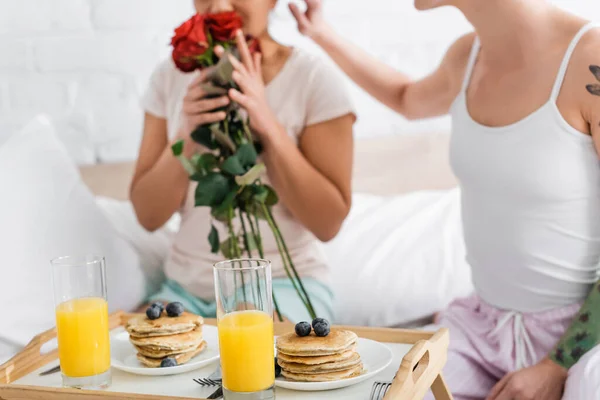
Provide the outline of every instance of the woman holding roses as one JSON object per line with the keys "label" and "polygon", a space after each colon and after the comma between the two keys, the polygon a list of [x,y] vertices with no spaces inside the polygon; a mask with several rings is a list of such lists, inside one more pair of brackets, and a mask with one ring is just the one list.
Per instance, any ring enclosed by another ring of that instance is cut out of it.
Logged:
{"label": "woman holding roses", "polygon": [[[142,104],[146,112],[143,139],[131,188],[131,198],[139,220],[150,231],[160,228],[176,211],[181,213],[182,223],[165,266],[167,282],[150,300],[179,301],[190,311],[206,316],[215,316],[212,264],[222,259],[212,252],[206,239],[209,235],[211,214],[209,208],[194,208],[194,188],[187,173],[171,152],[171,145],[183,138],[185,155],[189,157],[203,149],[189,137],[197,126],[220,121],[225,118],[224,108],[234,101],[247,111],[252,131],[263,146],[262,159],[267,168],[267,179],[277,192],[281,201],[273,210],[286,243],[318,316],[332,319],[332,294],[328,287],[328,267],[317,242],[330,240],[336,235],[350,208],[353,143],[352,128],[355,118],[342,79],[320,60],[299,50],[286,47],[274,41],[268,33],[268,16],[277,0],[194,0],[198,15],[179,28],[173,41],[178,43],[181,36],[194,39],[184,46],[177,46],[172,59],[161,63],[153,74]],[[236,38],[241,60],[235,63],[233,78],[239,88],[217,98],[205,92],[206,71],[186,75],[186,55],[205,51],[201,47],[206,41],[202,24],[206,24],[213,38],[224,40]],[[259,223],[265,257],[272,261],[273,289],[283,315],[293,321],[308,320],[308,314],[285,273],[275,240],[269,233],[269,226],[262,219]],[[258,39],[247,47],[245,34]],[[235,11],[241,18],[231,18]]]}
{"label": "woman holding roses", "polygon": [[323,18],[321,0],[308,0],[306,13],[291,5],[301,32],[312,38],[364,89],[390,107],[410,119],[452,115],[451,164],[461,186],[464,231],[468,260],[472,268],[476,295],[456,301],[441,316],[439,323],[451,328],[451,342],[445,376],[456,399],[523,400],[598,399],[600,391],[600,288],[599,276],[600,246],[600,168],[598,162],[600,137],[600,28],[543,0],[414,0],[420,10],[452,5],[460,10],[476,30],[453,43],[437,71],[417,81],[380,63],[336,34]]}

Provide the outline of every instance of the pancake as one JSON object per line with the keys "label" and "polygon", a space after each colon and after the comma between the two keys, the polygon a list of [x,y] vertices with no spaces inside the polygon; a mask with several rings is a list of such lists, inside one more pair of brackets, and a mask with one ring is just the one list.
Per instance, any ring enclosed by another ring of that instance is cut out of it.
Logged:
{"label": "pancake", "polygon": [[307,365],[317,365],[326,363],[343,361],[354,357],[356,345],[352,345],[349,350],[337,354],[321,356],[312,356],[307,357],[297,356],[293,356],[278,352],[277,356],[278,360],[289,363],[295,363]]}
{"label": "pancake", "polygon": [[[191,360],[194,357],[204,351],[207,346],[206,342],[202,341],[198,347],[192,351],[178,354],[172,357],[176,359],[178,365],[184,364]],[[150,358],[138,353],[137,358],[142,364],[148,367],[156,368],[160,367],[162,360],[161,358]]]}
{"label": "pancake", "polygon": [[169,335],[183,333],[191,331],[203,325],[203,317],[186,312],[178,317],[168,317],[164,312],[161,317],[155,320],[148,319],[145,314],[141,314],[134,317],[129,320],[125,327],[131,336],[140,338]]}
{"label": "pancake", "polygon": [[308,336],[304,337],[299,337],[293,332],[278,337],[277,342],[277,346],[278,352],[292,356],[321,356],[338,354],[347,351],[354,345],[358,338],[355,333],[347,330],[332,330],[326,337],[319,337],[312,333]]}
{"label": "pancake", "polygon": [[334,381],[338,380],[351,378],[357,376],[361,374],[363,370],[363,364],[359,364],[346,370],[317,374],[308,374],[294,373],[286,371],[282,369],[282,375],[287,379],[295,381],[306,382],[319,382]]}
{"label": "pancake", "polygon": [[155,336],[142,338],[134,337],[129,338],[130,342],[136,346],[141,347],[147,347],[150,349],[157,351],[173,351],[180,352],[184,350],[198,346],[203,340],[201,328],[197,328],[192,331],[183,333],[165,336]]}
{"label": "pancake", "polygon": [[278,360],[279,366],[284,370],[291,373],[310,374],[320,374],[324,373],[348,370],[349,369],[356,366],[361,363],[361,359],[359,353],[354,353],[352,357],[348,359],[337,362],[332,362],[316,365],[308,365],[296,363],[289,363],[284,361]]}
{"label": "pancake", "polygon": [[149,358],[160,358],[160,359],[179,354],[193,351],[197,349],[198,345],[194,345],[182,350],[171,350],[157,349],[150,346],[142,347],[134,345],[137,351],[142,355]]}

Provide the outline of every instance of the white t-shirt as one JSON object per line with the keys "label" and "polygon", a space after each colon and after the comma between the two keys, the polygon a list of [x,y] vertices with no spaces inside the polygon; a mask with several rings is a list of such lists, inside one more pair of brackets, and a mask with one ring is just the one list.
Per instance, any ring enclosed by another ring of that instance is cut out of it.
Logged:
{"label": "white t-shirt", "polygon": [[[317,56],[295,49],[280,72],[266,87],[266,94],[269,104],[280,122],[296,143],[305,127],[355,113],[344,81],[336,71]],[[210,210],[206,207],[194,207],[194,196],[195,184],[191,184],[189,194],[181,211],[182,221],[180,230],[176,236],[165,267],[167,277],[176,281],[189,292],[197,297],[214,302],[213,263],[223,260],[223,255],[211,253],[207,238],[210,230]],[[167,120],[169,138],[173,139],[178,131],[183,100],[188,86],[196,75],[179,72],[170,58],[159,65],[151,77],[150,85],[142,100],[146,112]],[[314,236],[292,216],[282,203],[274,207],[273,212],[299,274],[303,277],[311,277],[327,283],[328,270],[325,258]],[[276,244],[267,222],[259,221],[265,255],[272,263],[272,278],[286,277]],[[226,236],[225,226],[217,226],[222,241]],[[268,178],[264,176],[263,181],[268,184]]]}

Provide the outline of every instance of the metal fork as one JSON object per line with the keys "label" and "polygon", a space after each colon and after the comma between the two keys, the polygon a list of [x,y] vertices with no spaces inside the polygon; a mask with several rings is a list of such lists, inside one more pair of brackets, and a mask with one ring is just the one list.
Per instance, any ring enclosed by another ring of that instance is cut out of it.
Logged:
{"label": "metal fork", "polygon": [[383,382],[377,381],[373,384],[369,400],[382,400],[385,395],[391,386],[393,382]]}
{"label": "metal fork", "polygon": [[222,374],[220,364],[217,368],[209,377],[205,378],[197,378],[193,379],[193,381],[202,386],[217,386],[221,385],[222,381]]}

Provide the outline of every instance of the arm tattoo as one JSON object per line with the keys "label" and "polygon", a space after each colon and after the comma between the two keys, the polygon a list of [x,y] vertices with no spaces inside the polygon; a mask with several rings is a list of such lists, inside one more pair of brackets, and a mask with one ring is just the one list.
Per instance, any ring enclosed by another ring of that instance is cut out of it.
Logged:
{"label": "arm tattoo", "polygon": [[598,96],[600,96],[600,66],[596,65],[590,65],[589,69],[599,83],[587,85],[586,88],[590,94]]}
{"label": "arm tattoo", "polygon": [[558,364],[568,369],[578,362],[581,357],[600,343],[600,280],[594,286],[576,317],[563,337],[550,354],[550,358]]}
{"label": "arm tattoo", "polygon": [[[581,357],[600,343],[600,281],[598,281],[593,288],[576,317],[562,338],[549,356],[556,363],[568,369],[578,362]],[[599,83],[590,84],[586,86],[587,91],[594,96],[600,96],[600,66],[596,65],[590,65],[589,69]]]}

